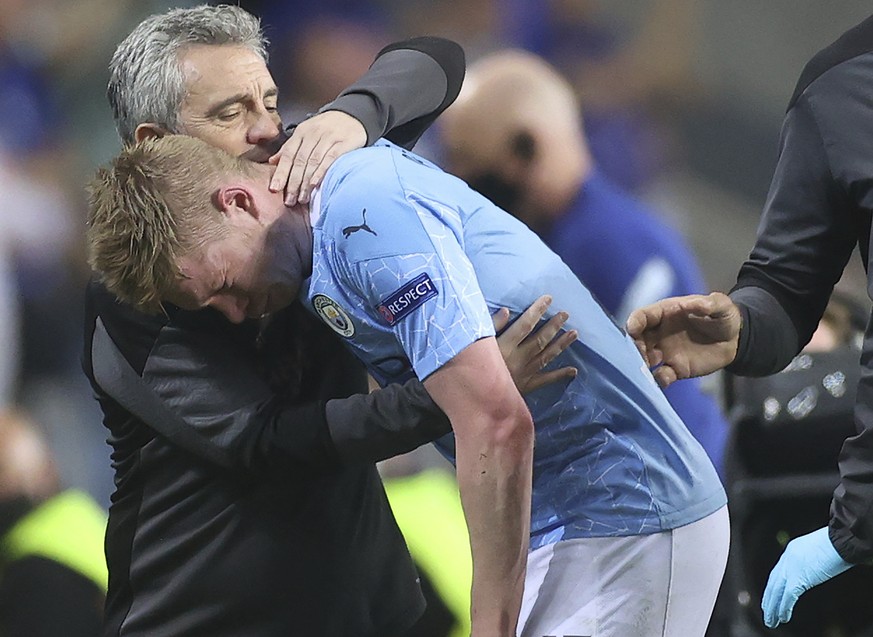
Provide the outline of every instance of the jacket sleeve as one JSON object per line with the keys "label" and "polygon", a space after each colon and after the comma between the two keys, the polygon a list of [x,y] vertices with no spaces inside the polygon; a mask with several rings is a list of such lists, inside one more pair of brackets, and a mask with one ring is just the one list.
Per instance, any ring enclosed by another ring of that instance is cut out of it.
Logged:
{"label": "jacket sleeve", "polygon": [[450,431],[450,423],[417,381],[366,394],[328,400],[293,401],[273,392],[257,372],[251,349],[243,344],[218,338],[207,332],[196,332],[170,325],[164,328],[151,351],[141,377],[161,400],[193,430],[205,448],[217,447],[219,453],[197,453],[201,456],[218,458],[229,467],[270,476],[325,474],[350,464],[370,463],[409,451]]}
{"label": "jacket sleeve", "polygon": [[338,110],[353,116],[363,124],[367,133],[367,145],[371,144],[381,137],[385,137],[400,146],[411,149],[429,126],[458,97],[465,74],[465,56],[462,48],[452,41],[436,37],[419,37],[389,45],[379,53],[366,74],[340,94],[337,99],[321,108],[319,112]]}
{"label": "jacket sleeve", "polygon": [[778,162],[767,199],[754,248],[741,269],[731,297],[740,306],[743,322],[737,358],[728,370],[741,375],[761,376],[774,373],[784,368],[812,336],[822,315],[834,286],[839,279],[857,241],[857,225],[852,216],[854,210],[842,186],[833,177],[831,161],[820,126],[820,120],[808,96],[802,96],[787,114],[781,136]]}
{"label": "jacket sleeve", "polygon": [[[323,356],[330,364],[311,367],[318,382],[294,383],[301,391],[284,391],[263,376],[264,360],[256,352],[254,324],[230,325],[215,312],[175,313],[172,319],[146,316],[118,302],[102,285],[92,281],[85,296],[87,315],[83,364],[111,429],[128,430],[127,422],[143,422],[154,435],[160,435],[204,461],[229,469],[273,476],[325,474],[354,463],[371,463],[414,448],[451,431],[449,422],[417,381],[368,394],[346,395],[366,388],[360,367],[350,369],[353,360],[340,344]],[[128,372],[126,376],[119,372],[119,358]],[[132,395],[138,409],[130,406]],[[100,338],[109,339],[112,349]],[[94,354],[109,351],[113,356]]]}

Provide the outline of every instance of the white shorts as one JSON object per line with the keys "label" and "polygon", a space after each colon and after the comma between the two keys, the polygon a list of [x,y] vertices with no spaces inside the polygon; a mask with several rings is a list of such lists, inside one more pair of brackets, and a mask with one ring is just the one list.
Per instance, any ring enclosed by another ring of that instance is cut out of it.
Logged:
{"label": "white shorts", "polygon": [[730,534],[727,506],[697,522],[660,534],[622,537],[573,539],[542,547],[529,554],[524,595],[519,622],[518,637],[702,637],[706,631],[726,566]]}

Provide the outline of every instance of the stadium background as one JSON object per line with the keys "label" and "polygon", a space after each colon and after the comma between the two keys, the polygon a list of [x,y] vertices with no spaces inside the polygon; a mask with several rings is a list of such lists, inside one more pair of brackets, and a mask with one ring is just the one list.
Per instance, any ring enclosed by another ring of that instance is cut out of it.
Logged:
{"label": "stadium background", "polygon": [[[871,4],[857,0],[731,0],[318,0],[251,0],[240,4],[262,17],[272,48],[271,67],[280,86],[280,104],[287,119],[314,109],[355,78],[385,43],[416,34],[446,35],[464,46],[469,60],[502,47],[523,47],[543,55],[571,77],[580,93],[595,159],[614,179],[651,203],[690,240],[712,289],[727,289],[749,249],[775,162],[780,123],[802,66],[815,52],[871,13]],[[105,96],[108,61],[117,42],[146,15],[171,7],[198,4],[157,0],[0,0],[0,183],[5,200],[0,215],[0,402],[23,405],[46,429],[65,485],[85,488],[106,505],[112,486],[100,414],[79,368],[82,331],[82,289],[88,273],[83,259],[84,199],[82,186],[92,171],[119,148]],[[840,287],[865,304],[863,271],[855,260]],[[441,152],[437,134],[428,134],[416,149],[439,162]]]}

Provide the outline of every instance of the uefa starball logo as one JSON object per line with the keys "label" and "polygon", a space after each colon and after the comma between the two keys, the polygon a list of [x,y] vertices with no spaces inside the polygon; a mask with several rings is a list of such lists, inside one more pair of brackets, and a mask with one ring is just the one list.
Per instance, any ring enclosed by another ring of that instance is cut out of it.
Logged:
{"label": "uefa starball logo", "polygon": [[355,331],[354,326],[349,316],[334,300],[327,296],[322,294],[316,294],[311,301],[314,309],[318,316],[330,327],[341,336],[348,338],[354,335]]}
{"label": "uefa starball logo", "polygon": [[427,273],[422,273],[383,299],[376,308],[388,325],[392,326],[430,299],[438,296],[438,291]]}

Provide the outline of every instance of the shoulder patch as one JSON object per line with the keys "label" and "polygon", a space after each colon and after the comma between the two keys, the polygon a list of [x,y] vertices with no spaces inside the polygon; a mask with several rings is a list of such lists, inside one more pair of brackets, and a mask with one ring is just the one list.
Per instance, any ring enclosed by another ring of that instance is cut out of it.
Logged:
{"label": "shoulder patch", "polygon": [[423,273],[383,299],[376,308],[390,326],[394,325],[428,300],[439,295],[432,281],[427,273]]}
{"label": "shoulder patch", "polygon": [[355,331],[353,323],[348,315],[334,300],[327,296],[322,294],[315,294],[311,302],[316,313],[325,323],[341,336],[348,338],[354,335]]}

